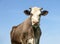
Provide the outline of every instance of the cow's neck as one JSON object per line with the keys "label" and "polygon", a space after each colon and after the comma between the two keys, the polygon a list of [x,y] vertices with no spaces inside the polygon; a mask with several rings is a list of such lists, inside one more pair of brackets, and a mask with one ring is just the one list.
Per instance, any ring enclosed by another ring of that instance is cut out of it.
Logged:
{"label": "cow's neck", "polygon": [[31,26],[36,29],[39,27],[39,24],[35,26],[36,25],[32,25],[31,18],[30,16],[29,19],[28,17],[25,21],[25,24],[29,26],[30,27]]}
{"label": "cow's neck", "polygon": [[30,17],[28,18],[24,21],[24,24],[30,27],[31,26],[32,26],[31,20]]}

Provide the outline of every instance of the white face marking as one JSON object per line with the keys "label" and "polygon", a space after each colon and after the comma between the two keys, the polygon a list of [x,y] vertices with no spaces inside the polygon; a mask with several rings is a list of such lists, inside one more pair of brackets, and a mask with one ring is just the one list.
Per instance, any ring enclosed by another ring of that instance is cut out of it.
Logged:
{"label": "white face marking", "polygon": [[39,22],[40,21],[39,18],[40,20],[41,8],[35,7],[34,6],[31,10],[32,16],[31,21],[32,19],[32,25],[34,25],[34,24]]}
{"label": "white face marking", "polygon": [[28,44],[34,44],[34,39],[32,38],[28,40]]}

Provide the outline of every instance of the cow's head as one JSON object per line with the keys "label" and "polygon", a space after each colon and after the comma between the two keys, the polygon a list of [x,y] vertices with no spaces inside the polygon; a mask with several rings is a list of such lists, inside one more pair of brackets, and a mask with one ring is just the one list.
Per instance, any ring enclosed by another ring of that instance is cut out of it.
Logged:
{"label": "cow's head", "polygon": [[41,15],[45,16],[46,14],[47,16],[48,11],[44,10],[42,9],[44,8],[33,7],[28,9],[31,9],[29,10],[24,10],[24,12],[26,15],[30,15],[32,23],[32,25],[38,25],[40,20]]}

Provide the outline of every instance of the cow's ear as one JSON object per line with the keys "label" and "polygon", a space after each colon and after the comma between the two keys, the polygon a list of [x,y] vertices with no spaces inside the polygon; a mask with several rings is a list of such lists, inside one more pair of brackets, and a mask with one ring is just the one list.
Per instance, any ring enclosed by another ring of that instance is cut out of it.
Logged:
{"label": "cow's ear", "polygon": [[48,11],[47,10],[43,10],[41,14],[42,15],[44,16],[48,14]]}
{"label": "cow's ear", "polygon": [[26,15],[30,15],[30,11],[28,10],[24,10],[24,12]]}

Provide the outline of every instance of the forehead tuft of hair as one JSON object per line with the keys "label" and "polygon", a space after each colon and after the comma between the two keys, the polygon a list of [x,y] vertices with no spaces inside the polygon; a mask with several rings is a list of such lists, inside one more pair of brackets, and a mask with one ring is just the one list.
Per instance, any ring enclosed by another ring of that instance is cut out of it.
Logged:
{"label": "forehead tuft of hair", "polygon": [[32,10],[39,10],[41,8],[36,7],[32,7]]}

